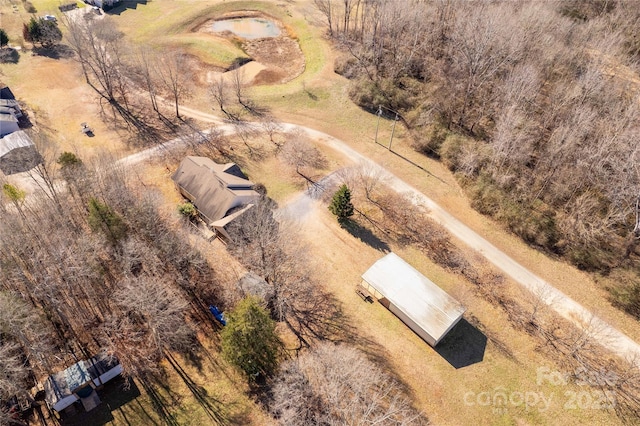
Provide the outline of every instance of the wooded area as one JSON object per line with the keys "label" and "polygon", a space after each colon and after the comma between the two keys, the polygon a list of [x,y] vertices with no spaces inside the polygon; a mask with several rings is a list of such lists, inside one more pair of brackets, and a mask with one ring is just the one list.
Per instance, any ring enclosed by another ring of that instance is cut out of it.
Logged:
{"label": "wooded area", "polygon": [[[15,348],[8,354],[20,359],[24,372],[33,369],[35,378],[53,371],[52,356],[86,358],[102,350],[118,358],[129,375],[143,377],[156,373],[165,351],[191,350],[196,341],[188,317],[197,314],[200,304],[217,302],[214,286],[215,272],[197,250],[190,246],[186,233],[160,206],[158,194],[138,187],[130,173],[113,161],[97,166],[83,163],[67,154],[59,170],[46,161],[35,171],[46,183],[37,194],[25,199],[16,188],[6,183],[0,207],[3,219],[0,228],[0,276],[3,312],[18,308],[23,327],[2,331],[2,348]],[[64,190],[57,179],[63,179],[68,190]],[[25,385],[20,380],[14,386]]]}
{"label": "wooded area", "polygon": [[[407,2],[314,0],[315,5],[323,13],[329,34],[344,53],[335,70],[351,80],[351,98],[359,105],[375,113],[380,105],[399,112],[413,138],[415,150],[443,160],[459,177],[477,210],[500,220],[529,243],[567,258],[580,268],[607,272],[616,267],[635,270],[638,266],[638,234],[636,201],[640,193],[639,154],[636,141],[639,131],[640,108],[636,75],[639,49],[637,24],[640,14],[636,1],[619,0],[474,2],[451,0],[430,2],[417,0]],[[640,315],[638,283],[618,291],[617,302],[636,316]]]}

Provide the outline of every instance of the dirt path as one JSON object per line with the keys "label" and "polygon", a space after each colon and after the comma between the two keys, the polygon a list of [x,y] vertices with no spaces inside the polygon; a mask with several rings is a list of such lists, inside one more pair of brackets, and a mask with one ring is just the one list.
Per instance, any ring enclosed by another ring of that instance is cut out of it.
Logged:
{"label": "dirt path", "polygon": [[[445,210],[428,197],[396,176],[353,149],[345,143],[322,132],[302,126],[288,123],[281,123],[282,129],[288,132],[296,129],[305,131],[309,136],[322,142],[355,163],[365,163],[378,170],[389,186],[399,193],[406,193],[412,196],[414,204],[426,207],[432,218],[442,225],[453,235],[486,258],[490,262],[552,308],[563,317],[582,329],[586,330],[607,349],[621,357],[629,360],[640,359],[640,345],[613,326],[604,321],[562,292],[518,263]],[[192,118],[219,125],[218,129],[230,133],[234,131],[234,126],[212,115],[186,107],[180,107],[181,114]],[[306,192],[293,200],[289,212],[298,212],[317,206],[313,199],[314,195]],[[180,139],[175,139],[159,147],[150,149],[122,159],[125,163],[135,163],[162,151],[166,145],[180,143]]]}

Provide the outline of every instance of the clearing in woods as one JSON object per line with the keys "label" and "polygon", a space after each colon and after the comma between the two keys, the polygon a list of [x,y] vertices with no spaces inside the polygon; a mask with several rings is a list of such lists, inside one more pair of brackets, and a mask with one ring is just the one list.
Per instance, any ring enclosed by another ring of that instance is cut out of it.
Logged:
{"label": "clearing in woods", "polygon": [[[210,78],[224,71],[235,59],[249,56],[232,37],[220,37],[195,30],[212,18],[232,16],[237,11],[251,11],[272,17],[280,22],[291,40],[296,40],[305,59],[304,71],[281,84],[258,84],[250,90],[255,103],[267,106],[278,119],[318,129],[340,139],[426,194],[514,259],[635,339],[640,338],[637,323],[605,302],[607,294],[586,274],[537,252],[471,209],[452,175],[442,165],[411,150],[407,133],[398,126],[393,141],[394,153],[373,142],[377,118],[352,105],[347,95],[347,81],[333,72],[334,55],[323,37],[310,0],[277,4],[257,1],[227,2],[184,0],[156,0],[149,2],[134,2],[136,7],[123,6],[112,14],[118,26],[131,43],[186,51],[191,56],[195,87],[187,104],[204,111],[212,110],[205,88]],[[357,344],[381,360],[407,384],[418,406],[437,424],[509,424],[514,423],[615,424],[618,420],[607,410],[567,410],[565,392],[581,390],[571,385],[555,387],[548,383],[538,383],[536,369],[543,366],[553,370],[553,364],[536,350],[536,341],[508,326],[504,315],[473,292],[472,288],[409,247],[390,247],[468,307],[468,318],[489,339],[482,361],[460,369],[453,368],[446,359],[423,342],[382,306],[363,303],[352,290],[361,275],[382,253],[340,228],[323,204],[314,200],[314,207],[305,218],[303,230],[316,255],[315,268],[323,273],[323,281],[343,305],[351,325],[359,337]],[[22,50],[19,63],[0,65],[1,78],[33,112],[35,123],[55,135],[60,150],[72,150],[89,157],[105,150],[124,155],[132,152],[124,141],[125,133],[104,124],[100,117],[97,101],[84,81],[76,63],[70,58],[51,59]],[[243,160],[253,179],[265,184],[277,201],[285,203],[296,186],[291,177],[279,173],[280,163],[272,157],[258,162],[237,149],[236,155]],[[506,392],[536,392],[555,399],[545,411],[541,401],[534,409],[520,404],[499,413],[473,397],[502,388]],[[246,65],[247,74],[255,84],[280,81],[256,64],[267,62],[257,60]],[[7,1],[1,5],[3,25],[17,29],[28,14],[20,12],[13,15]],[[189,403],[198,404],[187,396],[182,404],[169,407],[185,422],[205,419],[203,411],[190,417]],[[227,383],[222,392],[241,407],[253,407],[233,384]],[[382,119],[378,140],[389,142],[392,122]],[[165,164],[150,167],[149,179],[167,179]],[[122,415],[110,420],[114,424],[127,424],[133,406],[123,406]],[[88,138],[79,131],[81,122],[88,122],[95,130],[96,138]],[[268,421],[262,414],[244,418],[242,408],[236,418],[259,424]],[[143,397],[135,400],[151,412],[153,401],[143,389]],[[350,163],[333,152],[332,167]],[[44,13],[50,2],[32,0],[38,11]],[[150,419],[134,419],[133,424],[142,424]],[[288,59],[284,58],[280,68],[284,68]],[[180,381],[179,377],[172,377],[169,382]],[[199,384],[210,378],[202,376]],[[297,55],[294,48],[288,57]]]}

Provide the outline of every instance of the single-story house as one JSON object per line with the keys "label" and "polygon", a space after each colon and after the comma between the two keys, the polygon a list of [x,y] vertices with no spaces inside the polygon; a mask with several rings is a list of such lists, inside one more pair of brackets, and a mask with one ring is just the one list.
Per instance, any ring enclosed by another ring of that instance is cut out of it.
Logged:
{"label": "single-story house", "polygon": [[[1,105],[1,103],[0,104],[0,114],[7,114],[17,118],[16,115],[16,111],[12,108],[4,106]],[[1,100],[0,101],[1,102]]]}
{"label": "single-story house", "polygon": [[103,10],[107,10],[116,6],[123,0],[89,0],[85,2],[87,3],[96,6],[103,9]]}
{"label": "single-story house", "polygon": [[86,411],[90,411],[100,403],[100,398],[94,390],[122,373],[122,367],[116,359],[100,353],[88,360],[79,361],[63,371],[50,375],[44,385],[45,391],[45,400],[49,407],[57,412],[62,412],[77,401],[81,401]]}
{"label": "single-story house", "polygon": [[362,286],[377,300],[391,311],[424,340],[434,348],[458,322],[462,317],[465,309],[462,305],[422,274],[394,253],[389,253],[371,266],[362,276]]}
{"label": "single-story house", "polygon": [[251,203],[259,199],[260,194],[254,190],[254,183],[248,180],[237,165],[233,163],[219,164],[206,157],[187,156],[181,163],[176,172],[172,175],[172,179],[180,193],[194,205],[209,227],[216,230],[222,238],[229,238],[225,228],[229,223],[238,217],[248,209]]}
{"label": "single-story house", "polygon": [[37,150],[35,145],[26,132],[19,130],[0,138],[0,170],[6,175],[27,171],[38,165],[43,160]]}
{"label": "single-story house", "polygon": [[0,99],[0,113],[12,113],[15,117],[20,118],[23,114],[18,102],[14,99]]}
{"label": "single-story house", "polygon": [[0,114],[0,138],[11,133],[15,132],[19,130],[18,119],[12,114]]}

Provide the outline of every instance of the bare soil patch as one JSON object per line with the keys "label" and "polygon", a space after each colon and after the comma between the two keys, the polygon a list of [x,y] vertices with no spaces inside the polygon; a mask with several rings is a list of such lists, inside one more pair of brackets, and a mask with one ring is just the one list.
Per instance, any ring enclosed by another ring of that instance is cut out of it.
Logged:
{"label": "bare soil patch", "polygon": [[[247,69],[245,78],[248,83],[257,85],[268,84],[281,84],[292,80],[304,72],[305,66],[305,58],[298,43],[287,28],[277,19],[257,11],[237,11],[223,14],[198,26],[194,31],[212,34],[217,38],[223,38],[240,45],[243,51],[253,60],[240,68]],[[241,38],[229,32],[217,33],[212,30],[212,22],[223,19],[244,18],[263,17],[277,24],[281,31],[281,36],[260,38],[250,40]]]}

